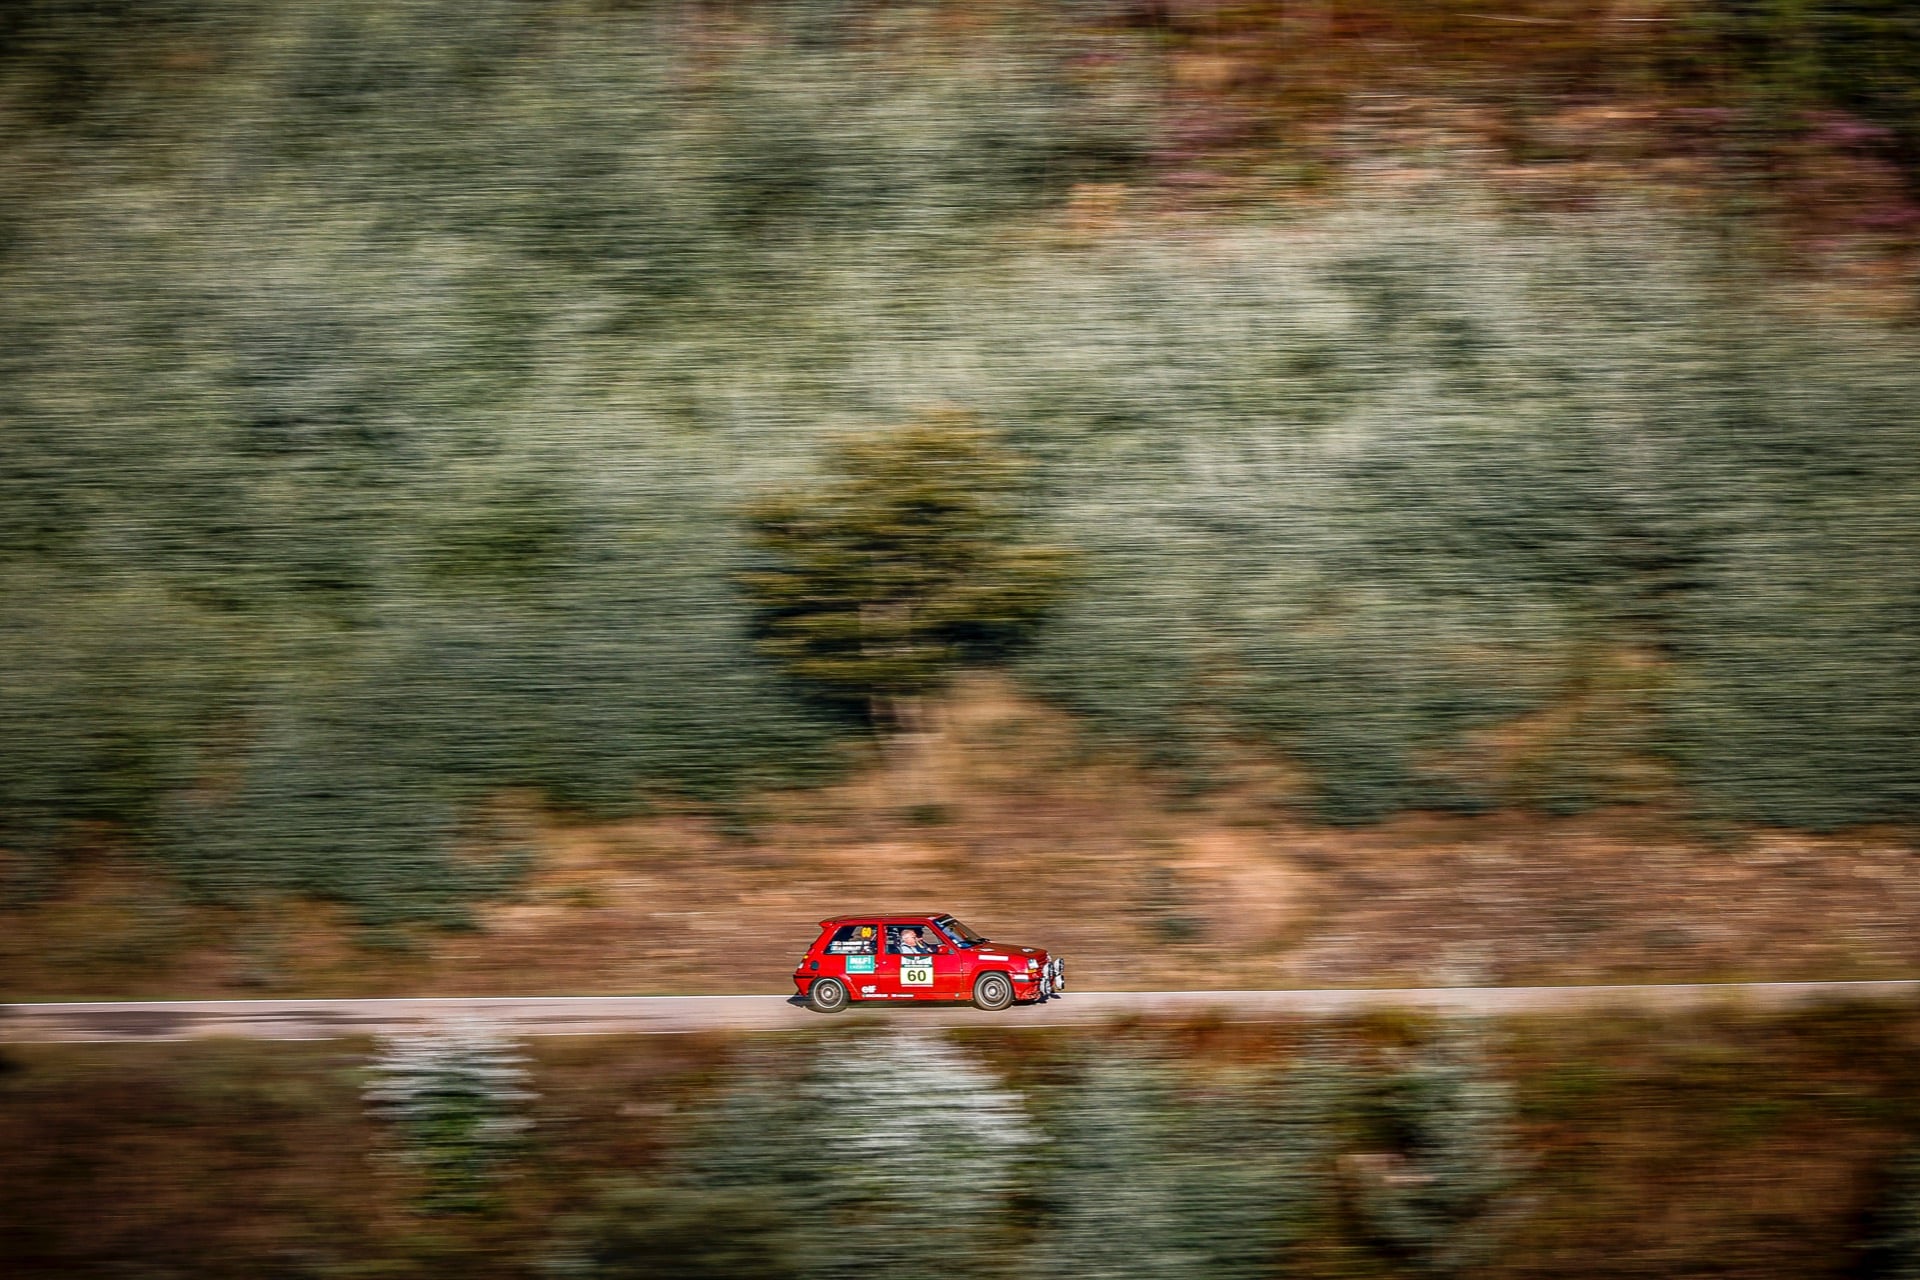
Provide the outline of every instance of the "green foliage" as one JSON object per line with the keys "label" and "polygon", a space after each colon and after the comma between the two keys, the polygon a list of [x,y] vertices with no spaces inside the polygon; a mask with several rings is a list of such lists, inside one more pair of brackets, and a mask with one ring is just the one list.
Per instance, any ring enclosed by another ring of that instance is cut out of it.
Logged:
{"label": "green foliage", "polygon": [[0,107],[36,122],[8,198],[4,392],[0,394],[0,557],[12,585],[0,621],[0,732],[0,842],[56,849],[76,821],[110,821],[145,837],[205,893],[294,890],[342,898],[365,920],[458,919],[462,899],[502,882],[510,857],[455,858],[476,796],[499,785],[539,786],[563,804],[619,813],[661,790],[720,800],[818,772],[841,725],[799,699],[752,650],[751,611],[728,580],[741,558],[736,495],[768,479],[751,433],[793,412],[785,390],[745,397],[739,339],[805,296],[819,274],[900,255],[962,253],[984,225],[1125,163],[1133,127],[1064,74],[1061,57],[1003,39],[952,45],[902,9],[850,40],[818,5],[769,6],[739,25],[725,55],[667,7],[613,12],[347,0],[274,9],[189,0],[148,11],[45,1],[7,14],[14,43],[0,64]]}
{"label": "green foliage", "polygon": [[1911,526],[1894,514],[1911,505],[1903,463],[1863,458],[1853,476],[1779,515],[1726,540],[1704,568],[1710,585],[1691,602],[1685,620],[1683,677],[1673,689],[1670,720],[1680,758],[1708,801],[1738,815],[1815,827],[1908,816],[1920,810],[1920,776],[1909,766],[1914,746],[1913,709],[1920,704],[1920,647],[1912,643],[1914,619],[1920,618],[1920,583],[1909,570],[1916,549]]}
{"label": "green foliage", "polygon": [[1893,1162],[1881,1187],[1879,1201],[1873,1206],[1874,1230],[1866,1251],[1866,1265],[1862,1273],[1878,1280],[1913,1280],[1920,1275],[1920,1152],[1910,1149]]}
{"label": "green foliage", "polygon": [[1278,1260],[1324,1208],[1325,1164],[1345,1092],[1343,1075],[1328,1059],[1309,1053],[1284,1077],[1254,1072],[1195,1081],[1169,1063],[1122,1053],[1087,1064],[1078,1082],[1052,1105],[1049,1127],[1054,1137],[1045,1169],[1047,1220],[1036,1241],[1038,1273],[1117,1279],[1128,1277],[1253,1277],[1273,1274]]}
{"label": "green foliage", "polygon": [[[149,7],[40,1],[8,10],[0,109],[20,137],[0,167],[0,537],[0,841],[51,861],[84,823],[132,831],[211,896],[298,891],[336,896],[367,920],[459,919],[462,899],[503,882],[515,860],[468,827],[480,795],[535,786],[568,806],[620,813],[667,792],[719,801],[820,775],[847,724],[803,696],[755,637],[846,701],[907,695],[1022,636],[1021,676],[1101,729],[1197,774],[1219,743],[1253,739],[1303,763],[1323,816],[1361,822],[1410,806],[1607,802],[1620,762],[1655,763],[1716,815],[1826,826],[1920,811],[1918,363],[1908,337],[1795,310],[1696,228],[1631,207],[1525,224],[1457,192],[1381,195],[1306,222],[1134,228],[1072,249],[1026,234],[1075,183],[1130,175],[1156,127],[1133,45],[983,23],[956,35],[917,6],[737,5],[707,24],[680,7],[184,0]],[[1565,700],[1600,653],[1650,654],[1648,683],[1600,741],[1555,745],[1567,777],[1509,778],[1481,744],[1503,719]],[[908,428],[928,403],[960,405],[1005,438]],[[818,506],[744,529],[741,494],[808,494]],[[777,589],[764,612],[736,584],[757,553]],[[1071,584],[1037,547],[1075,547]],[[1881,61],[1861,91],[1904,93]],[[1863,3],[1816,13],[1899,16]]]}
{"label": "green foliage", "polygon": [[1016,540],[1014,527],[1018,460],[988,432],[955,415],[943,415],[878,435],[843,441],[827,452],[828,475],[811,487],[761,497],[746,513],[757,546],[772,563],[742,577],[764,612],[762,649],[802,682],[834,700],[881,709],[938,687],[964,659],[1004,648],[1034,626],[1057,596],[1065,556],[1060,550]]}
{"label": "green foliage", "polygon": [[1748,113],[1749,123],[1762,130],[1787,134],[1804,131],[1822,110],[1842,109],[1888,132],[1892,152],[1911,180],[1920,177],[1920,16],[1903,0],[1713,0],[1682,12],[1681,48],[1691,47],[1693,61],[1684,63],[1685,72],[1710,71],[1722,92]]}
{"label": "green foliage", "polygon": [[46,848],[73,819],[144,824],[153,821],[157,797],[193,780],[192,743],[176,732],[182,724],[200,729],[231,694],[216,658],[227,641],[216,623],[136,580],[80,592],[22,574],[0,602],[0,645],[8,656],[0,675],[0,737],[8,744],[0,762],[0,827],[26,848]]}
{"label": "green foliage", "polygon": [[531,1121],[524,1116],[525,1104],[536,1096],[524,1087],[528,1074],[510,1042],[482,1028],[465,1026],[385,1039],[365,1096],[372,1110],[391,1126],[402,1160],[419,1172],[423,1188],[418,1206],[426,1213],[476,1213],[494,1206],[493,1186],[520,1147]]}
{"label": "green foliage", "polygon": [[779,1235],[779,1217],[763,1195],[752,1192],[649,1187],[620,1182],[604,1190],[591,1209],[566,1221],[545,1272],[551,1276],[587,1280],[735,1280],[741,1276],[781,1280],[795,1274],[787,1262]]}
{"label": "green foliage", "polygon": [[1360,1216],[1373,1239],[1429,1273],[1460,1274],[1480,1261],[1490,1246],[1498,1199],[1518,1177],[1512,1130],[1514,1108],[1509,1087],[1491,1071],[1476,1033],[1466,1027],[1450,1026],[1375,1084],[1372,1121],[1388,1147],[1355,1183],[1355,1201]]}
{"label": "green foliage", "polygon": [[[1627,208],[1591,218],[1587,230],[1500,223],[1451,196],[1428,212],[1333,218],[1305,246],[1260,229],[1216,239],[1204,264],[1170,247],[1125,246],[1066,268],[1039,261],[992,299],[996,332],[965,358],[980,399],[1048,461],[1051,535],[1085,550],[1085,573],[1023,667],[1033,681],[1117,734],[1154,743],[1171,761],[1203,759],[1207,740],[1245,734],[1283,746],[1312,768],[1324,816],[1367,820],[1406,806],[1473,807],[1525,797],[1518,780],[1472,761],[1476,732],[1579,687],[1595,651],[1657,654],[1655,678],[1604,746],[1620,759],[1664,760],[1701,804],[1749,818],[1828,823],[1913,812],[1914,536],[1916,365],[1907,343],[1856,325],[1810,324],[1753,290],[1741,267],[1704,252],[1684,229]],[[1604,762],[1588,761],[1586,794],[1609,800]]]}
{"label": "green foliage", "polygon": [[935,1259],[949,1275],[987,1273],[1031,1147],[1041,1138],[1027,1118],[1024,1098],[1006,1089],[974,1058],[940,1037],[902,1029],[889,1035],[855,1037],[817,1051],[799,1080],[765,1069],[742,1076],[701,1137],[695,1172],[699,1186],[754,1196],[781,1217],[781,1233],[800,1277],[868,1277],[878,1268],[907,1268]]}

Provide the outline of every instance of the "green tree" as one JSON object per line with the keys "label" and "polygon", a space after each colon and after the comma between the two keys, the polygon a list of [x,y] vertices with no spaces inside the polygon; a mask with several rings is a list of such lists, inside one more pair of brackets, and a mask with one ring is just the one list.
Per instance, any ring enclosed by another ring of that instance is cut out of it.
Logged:
{"label": "green tree", "polygon": [[942,413],[896,429],[840,441],[829,450],[824,473],[815,482],[767,494],[745,512],[754,544],[766,557],[765,565],[743,575],[743,582],[764,612],[760,646],[800,681],[831,700],[863,708],[875,723],[897,727],[912,720],[916,698],[943,684],[960,664],[998,654],[1031,630],[1056,599],[1064,576],[1065,551],[1021,539],[1022,463],[993,432],[956,413]]}

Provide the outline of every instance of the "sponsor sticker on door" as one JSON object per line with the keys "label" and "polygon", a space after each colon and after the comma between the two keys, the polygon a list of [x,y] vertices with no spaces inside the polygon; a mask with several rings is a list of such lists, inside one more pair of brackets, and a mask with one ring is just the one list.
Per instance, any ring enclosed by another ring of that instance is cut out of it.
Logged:
{"label": "sponsor sticker on door", "polygon": [[846,973],[851,974],[871,974],[875,972],[875,957],[871,955],[848,956],[846,960]]}

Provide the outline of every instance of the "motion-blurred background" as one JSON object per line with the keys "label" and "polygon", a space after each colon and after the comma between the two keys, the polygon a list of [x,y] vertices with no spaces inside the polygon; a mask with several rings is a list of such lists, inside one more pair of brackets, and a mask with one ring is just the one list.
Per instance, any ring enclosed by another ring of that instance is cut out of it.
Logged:
{"label": "motion-blurred background", "polygon": [[[1893,978],[1920,975],[1920,347],[1920,9],[1908,0],[767,0],[5,0],[0,34],[0,998],[776,991],[821,917],[857,909],[951,911],[982,932],[1054,948],[1082,988]],[[34,1275],[842,1275],[882,1268],[1062,1275],[1920,1275],[1915,1018],[1886,1011],[1769,1020],[1440,1028],[1406,1022],[1238,1033],[1179,1026],[1077,1036],[587,1047],[509,1069],[513,1046],[479,1039],[368,1049],[10,1049],[0,1081],[0,1257]],[[455,1119],[400,1120],[378,1073],[473,1082]]]}

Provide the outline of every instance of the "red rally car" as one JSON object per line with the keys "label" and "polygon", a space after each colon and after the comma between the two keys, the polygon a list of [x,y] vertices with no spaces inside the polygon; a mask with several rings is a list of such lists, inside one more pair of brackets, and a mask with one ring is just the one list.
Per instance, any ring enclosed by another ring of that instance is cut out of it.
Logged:
{"label": "red rally car", "polygon": [[982,1009],[1001,1010],[1018,1001],[1041,1001],[1064,991],[1063,963],[1043,950],[992,943],[949,915],[851,915],[822,921],[820,934],[793,973],[798,991],[817,1012],[838,1012],[852,1001],[969,1000]]}

